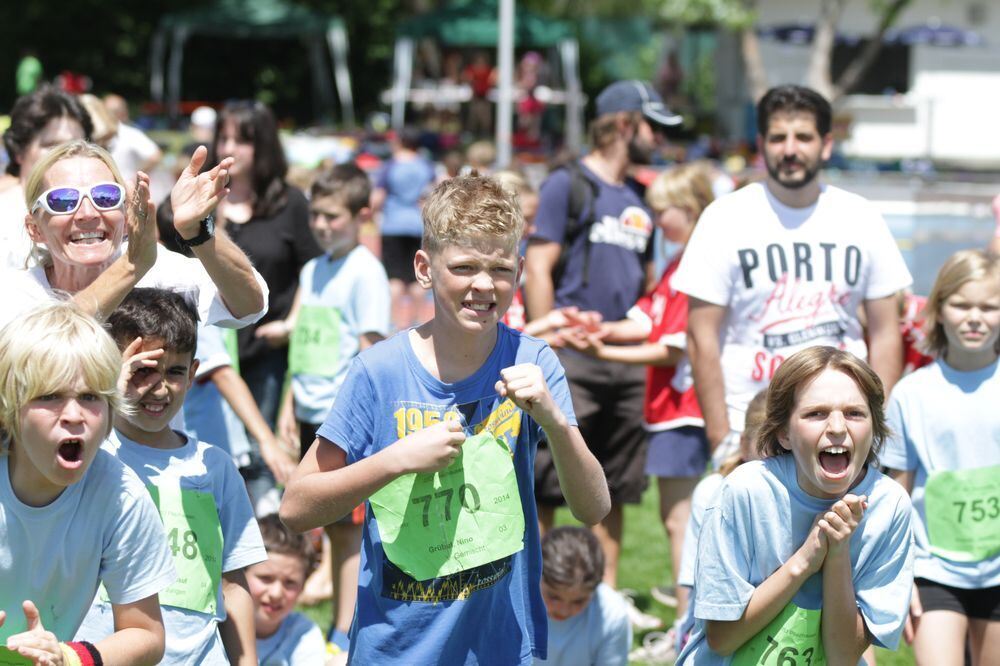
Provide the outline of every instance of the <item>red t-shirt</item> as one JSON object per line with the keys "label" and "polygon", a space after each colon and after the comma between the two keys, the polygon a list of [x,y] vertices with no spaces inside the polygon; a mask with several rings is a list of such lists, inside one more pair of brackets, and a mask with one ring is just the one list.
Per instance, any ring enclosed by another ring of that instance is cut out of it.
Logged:
{"label": "red t-shirt", "polygon": [[523,331],[526,323],[525,318],[525,311],[521,287],[515,290],[512,302],[502,319],[503,323],[511,328],[519,331]]}
{"label": "red t-shirt", "polygon": [[[693,386],[693,378],[686,354],[676,366],[649,366],[647,373],[647,383],[644,408],[644,425],[648,431],[660,431],[686,426],[704,427],[704,422]],[[652,291],[640,298],[629,314],[630,318],[646,316],[652,327],[648,338],[650,342],[686,350],[687,309],[688,303],[686,294],[671,289],[670,281],[680,262],[681,257],[679,253],[666,268],[660,281]]]}
{"label": "red t-shirt", "polygon": [[926,297],[909,294],[905,297],[904,312],[900,322],[904,353],[904,361],[903,376],[932,362],[934,358],[922,352],[921,348],[925,335],[923,328],[924,321],[923,310],[926,304]]}

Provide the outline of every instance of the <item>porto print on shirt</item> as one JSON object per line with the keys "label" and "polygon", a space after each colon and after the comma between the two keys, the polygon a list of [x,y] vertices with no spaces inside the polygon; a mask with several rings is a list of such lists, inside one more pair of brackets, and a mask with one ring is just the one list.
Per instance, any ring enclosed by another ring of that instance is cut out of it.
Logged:
{"label": "porto print on shirt", "polygon": [[855,290],[864,273],[863,254],[858,246],[851,244],[841,247],[835,242],[808,242],[772,243],[762,247],[745,247],[737,250],[740,279],[738,284],[747,290],[759,293],[769,290],[746,314],[747,324],[756,328],[759,344],[750,373],[753,381],[769,380],[783,359],[798,349],[813,344],[829,344],[840,347],[848,331],[846,322],[855,315],[851,311]]}

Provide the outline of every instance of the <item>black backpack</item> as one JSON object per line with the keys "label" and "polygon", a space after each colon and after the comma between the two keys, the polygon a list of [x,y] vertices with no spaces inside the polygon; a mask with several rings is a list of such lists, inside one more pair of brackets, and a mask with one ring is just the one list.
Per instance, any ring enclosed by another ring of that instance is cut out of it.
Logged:
{"label": "black backpack", "polygon": [[590,228],[596,220],[594,203],[598,195],[599,186],[584,173],[579,161],[574,160],[559,168],[567,171],[570,179],[569,196],[567,211],[567,222],[561,246],[559,258],[552,271],[553,285],[557,287],[564,274],[569,255],[570,248],[580,233],[584,234],[584,251],[582,271],[584,287],[589,284],[589,263],[591,247]]}

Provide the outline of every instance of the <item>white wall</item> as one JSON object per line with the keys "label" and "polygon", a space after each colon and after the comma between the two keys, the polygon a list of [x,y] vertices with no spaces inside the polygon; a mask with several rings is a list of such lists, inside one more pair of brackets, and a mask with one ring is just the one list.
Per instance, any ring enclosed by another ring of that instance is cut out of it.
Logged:
{"label": "white wall", "polygon": [[[840,145],[845,155],[873,159],[927,158],[937,163],[982,168],[1000,168],[1000,124],[997,120],[1000,103],[1000,4],[991,0],[916,0],[898,19],[896,26],[902,28],[935,22],[976,31],[986,43],[980,47],[949,47],[915,46],[911,53],[909,93],[894,97],[851,95],[841,107],[852,116],[851,136]],[[810,47],[762,41],[761,51],[770,84],[805,83]],[[819,0],[763,0],[760,4],[758,25],[763,27],[793,23],[813,23],[818,13]],[[877,20],[870,10],[870,0],[849,0],[837,31],[861,37],[870,34]]]}

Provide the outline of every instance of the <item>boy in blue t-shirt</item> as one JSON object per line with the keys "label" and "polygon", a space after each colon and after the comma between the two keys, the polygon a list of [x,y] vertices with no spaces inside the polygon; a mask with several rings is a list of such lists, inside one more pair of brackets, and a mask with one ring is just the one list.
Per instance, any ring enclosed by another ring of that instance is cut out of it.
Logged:
{"label": "boy in blue t-shirt", "polygon": [[[301,271],[296,297],[287,319],[263,325],[264,335],[281,345],[288,342],[291,389],[286,395],[279,419],[279,431],[285,440],[300,447],[303,456],[314,441],[316,432],[330,410],[347,373],[351,359],[388,335],[390,323],[390,292],[383,264],[359,241],[361,223],[369,217],[370,186],[367,175],[354,164],[342,164],[320,174],[310,189],[310,230],[325,254],[308,262]],[[330,564],[320,570],[310,582],[310,588],[317,578],[325,583],[316,587],[329,589],[332,574],[334,585],[332,639],[344,648],[354,609],[364,507],[325,528],[330,542]]]}
{"label": "boy in blue t-shirt", "polygon": [[[119,385],[132,407],[115,413],[115,428],[103,446],[140,477],[157,506],[179,576],[177,582],[159,595],[167,643],[163,664],[256,664],[253,603],[246,582],[245,567],[268,559],[245,486],[229,454],[221,448],[193,439],[170,428],[170,420],[181,410],[197,366],[194,356],[197,339],[198,314],[183,296],[167,289],[134,289],[108,318],[111,335],[122,350],[123,370]],[[77,637],[94,640],[106,635],[113,621],[109,610],[98,595]]]}
{"label": "boy in blue t-shirt", "polygon": [[546,656],[547,620],[540,590],[541,560],[531,471],[538,441],[548,440],[569,506],[578,519],[592,525],[604,517],[611,505],[603,473],[577,429],[564,373],[554,353],[544,343],[498,324],[513,296],[521,266],[516,250],[524,224],[517,202],[492,179],[471,176],[453,179],[439,185],[424,204],[424,239],[414,261],[418,282],[434,294],[435,317],[360,354],[353,362],[333,408],[287,488],[281,511],[283,520],[296,531],[334,522],[367,498],[357,609],[351,629],[351,663],[529,664]]}
{"label": "boy in blue t-shirt", "polygon": [[310,540],[301,535],[292,533],[280,521],[276,513],[260,518],[259,524],[269,560],[251,566],[246,570],[249,589],[254,601],[257,654],[260,666],[320,666],[327,661],[327,646],[319,627],[303,614],[294,611],[307,577],[315,565],[315,552]]}

